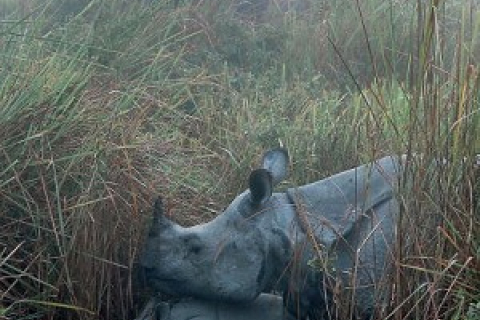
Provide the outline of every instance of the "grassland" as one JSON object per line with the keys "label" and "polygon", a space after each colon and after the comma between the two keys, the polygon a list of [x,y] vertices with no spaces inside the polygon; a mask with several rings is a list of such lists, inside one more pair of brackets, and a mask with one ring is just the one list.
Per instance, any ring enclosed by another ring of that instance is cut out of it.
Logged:
{"label": "grassland", "polygon": [[[160,192],[167,201],[169,214],[186,225],[212,219],[245,185],[246,177],[264,149],[284,144],[293,158],[290,185],[312,181],[385,154],[424,154],[407,173],[410,185],[401,190],[403,209],[391,304],[380,319],[480,319],[480,215],[478,170],[471,164],[480,150],[479,3],[475,1],[395,1],[311,0],[308,11],[283,13],[273,5],[263,13],[240,15],[229,1],[214,0],[178,4],[168,1],[84,0],[0,1],[0,319],[132,319],[150,293],[137,273],[137,259],[149,217],[152,197]],[[449,161],[443,168],[427,166],[431,159],[445,158]]]}

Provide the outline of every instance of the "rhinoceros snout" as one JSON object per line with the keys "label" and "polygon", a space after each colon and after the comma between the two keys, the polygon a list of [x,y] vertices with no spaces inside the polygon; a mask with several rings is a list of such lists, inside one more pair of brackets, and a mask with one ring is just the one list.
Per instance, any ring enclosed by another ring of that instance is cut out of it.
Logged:
{"label": "rhinoceros snout", "polygon": [[146,259],[146,257],[145,256],[141,256],[139,263],[139,270],[142,275],[148,279],[154,275],[155,273],[155,268],[154,264],[150,262],[150,259]]}
{"label": "rhinoceros snout", "polygon": [[155,271],[155,268],[149,267],[145,267],[144,265],[143,269],[143,273],[144,273],[146,277],[150,277],[154,275]]}

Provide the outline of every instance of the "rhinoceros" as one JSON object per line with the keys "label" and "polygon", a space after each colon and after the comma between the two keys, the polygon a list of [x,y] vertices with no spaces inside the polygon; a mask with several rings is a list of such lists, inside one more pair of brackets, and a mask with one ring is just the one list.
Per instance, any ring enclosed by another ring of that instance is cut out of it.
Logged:
{"label": "rhinoceros", "polygon": [[287,313],[283,305],[283,301],[281,297],[270,294],[262,294],[252,302],[238,303],[230,303],[222,301],[217,301],[193,299],[184,299],[180,301],[170,303],[158,301],[156,297],[152,298],[146,306],[143,311],[135,320],[235,320],[295,320],[295,318]]}
{"label": "rhinoceros", "polygon": [[290,188],[282,192],[273,192],[274,187],[286,178],[289,159],[287,151],[281,147],[268,151],[263,157],[261,168],[251,172],[248,180],[249,188],[234,199],[225,211],[209,222],[191,227],[183,227],[165,217],[160,197],[154,204],[153,221],[140,261],[148,281],[156,291],[172,295],[194,297],[200,299],[231,302],[245,302],[254,300],[263,292],[282,291],[287,299],[289,309],[297,315],[306,316],[311,308],[327,308],[332,301],[332,293],[339,288],[354,306],[355,313],[363,317],[368,314],[387,297],[383,284],[388,282],[390,259],[395,238],[396,219],[399,208],[395,188],[401,169],[401,157],[388,156],[310,184]]}

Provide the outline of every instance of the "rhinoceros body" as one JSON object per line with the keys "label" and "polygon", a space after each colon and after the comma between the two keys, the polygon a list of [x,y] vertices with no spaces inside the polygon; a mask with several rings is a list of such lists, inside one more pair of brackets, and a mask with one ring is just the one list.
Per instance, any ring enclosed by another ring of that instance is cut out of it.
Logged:
{"label": "rhinoceros body", "polygon": [[295,320],[295,318],[287,313],[283,305],[283,301],[281,297],[269,294],[262,294],[252,302],[240,303],[231,303],[220,301],[216,301],[192,299],[185,299],[175,303],[158,302],[153,298],[142,313],[136,320],[234,320]]}
{"label": "rhinoceros body", "polygon": [[[285,178],[288,165],[288,154],[284,149],[275,149],[264,154],[262,168],[251,172],[249,180],[249,189],[237,196],[224,212],[208,223],[185,228],[164,217],[160,199],[155,203],[153,223],[140,260],[150,284],[158,291],[179,296],[189,296],[201,299],[234,302],[252,301],[263,292],[269,292],[274,289],[283,291],[286,297],[294,302],[290,305],[296,314],[305,315],[311,307],[326,307],[329,302],[329,290],[326,285],[341,285],[343,291],[350,295],[360,314],[367,313],[384,298],[383,285],[389,274],[388,269],[395,233],[395,221],[399,208],[394,189],[400,170],[400,160],[395,157],[386,157],[369,164],[352,169],[314,183],[289,189],[285,192],[272,193],[274,186]],[[317,257],[316,268],[311,268],[311,263]]]}

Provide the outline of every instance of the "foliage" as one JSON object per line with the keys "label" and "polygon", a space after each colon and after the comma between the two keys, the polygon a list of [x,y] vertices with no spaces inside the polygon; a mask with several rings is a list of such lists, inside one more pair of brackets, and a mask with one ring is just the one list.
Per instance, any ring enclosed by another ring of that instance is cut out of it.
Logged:
{"label": "foliage", "polygon": [[[310,10],[282,12],[274,4],[253,16],[240,12],[233,1],[202,1],[186,3],[172,1],[82,0],[70,1],[52,0],[18,1],[0,0],[0,261],[0,319],[100,319],[133,318],[147,295],[136,261],[149,217],[151,197],[160,192],[168,202],[168,213],[186,225],[211,219],[244,187],[247,176],[263,150],[281,143],[288,148],[293,160],[289,185],[312,181],[388,153],[418,154],[404,178],[410,182],[400,189],[403,209],[391,304],[378,319],[476,319],[480,284],[480,215],[478,170],[471,162],[479,152],[479,24],[476,1],[390,1],[304,0]],[[430,166],[434,159],[447,159],[445,166]]]}

